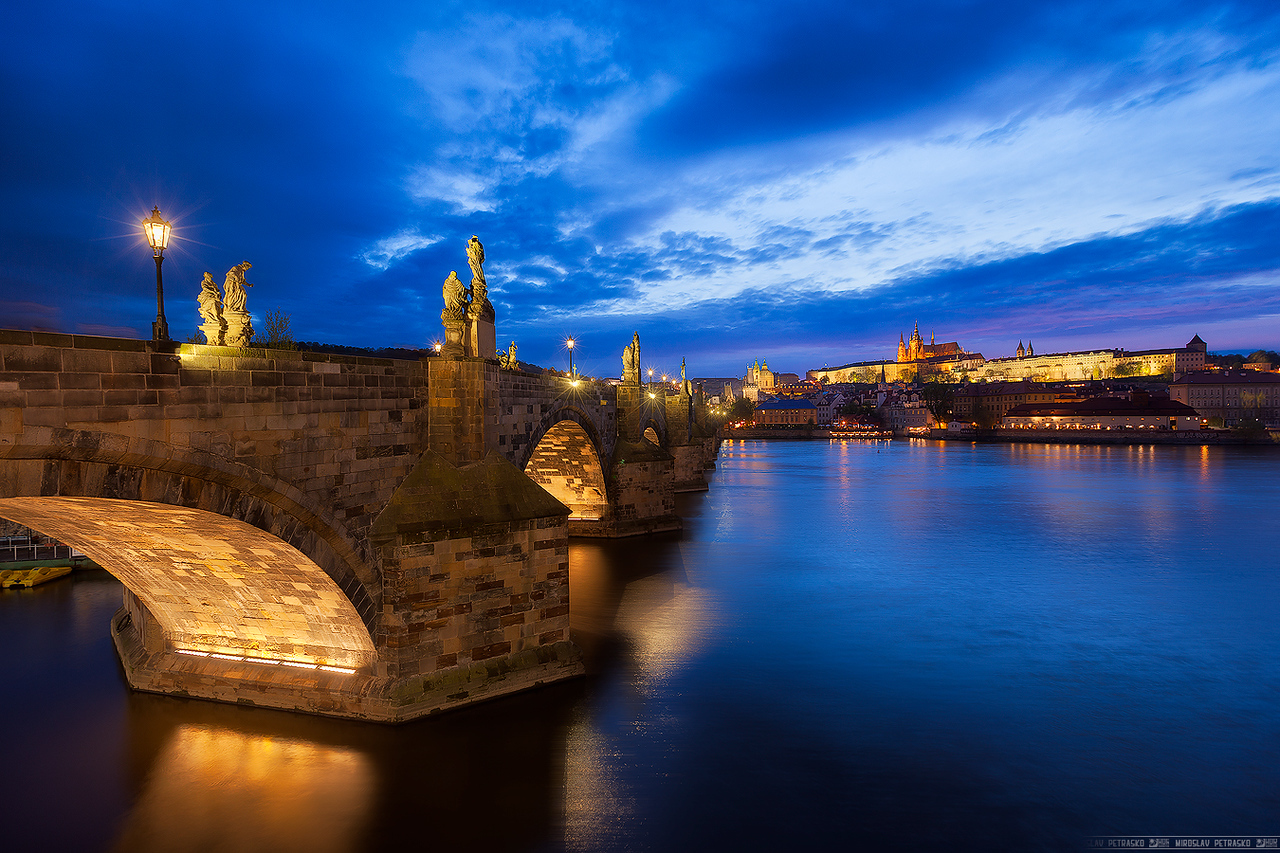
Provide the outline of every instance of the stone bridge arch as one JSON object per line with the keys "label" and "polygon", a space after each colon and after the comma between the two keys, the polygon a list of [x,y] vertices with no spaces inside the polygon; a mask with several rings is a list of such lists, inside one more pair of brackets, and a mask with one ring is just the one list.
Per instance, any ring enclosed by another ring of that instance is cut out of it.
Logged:
{"label": "stone bridge arch", "polygon": [[608,515],[609,499],[608,481],[612,463],[612,446],[606,454],[606,442],[593,419],[586,413],[570,404],[549,411],[533,435],[520,463],[526,475],[571,510],[570,519],[598,521]]}
{"label": "stone bridge arch", "polygon": [[[107,546],[98,536],[109,526],[138,529],[134,549],[153,552],[159,544],[142,531],[148,523],[165,526],[180,535],[183,528],[203,528],[208,536],[239,542],[262,563],[276,562],[282,567],[271,582],[287,583],[288,572],[302,573],[298,584],[321,589],[331,583],[346,602],[325,601],[334,614],[348,606],[363,628],[364,641],[350,639],[350,626],[337,629],[341,645],[358,645],[360,665],[371,662],[381,584],[370,559],[333,516],[293,486],[262,471],[212,454],[182,449],[154,441],[88,431],[54,428],[30,428],[0,449],[0,516],[76,545],[107,568],[129,573],[127,553]],[[227,569],[227,579],[244,583],[235,569]],[[306,614],[317,604],[313,602],[297,609]],[[175,568],[181,557],[171,554],[167,558]],[[61,519],[78,519],[83,528]],[[212,590],[204,590],[201,600],[208,600]],[[249,583],[267,580],[256,574]]]}
{"label": "stone bridge arch", "polygon": [[350,601],[327,574],[293,547],[247,523],[203,510],[137,500],[97,497],[33,496],[0,498],[0,516],[53,537],[84,552],[124,584],[127,617],[117,616],[115,634],[127,626],[150,652],[244,659],[248,662],[309,668],[326,667],[352,672],[371,667],[376,655],[371,635]]}
{"label": "stone bridge arch", "polygon": [[641,418],[639,430],[642,438],[664,449],[669,448],[669,438],[665,418],[659,418],[655,413],[644,413]]}

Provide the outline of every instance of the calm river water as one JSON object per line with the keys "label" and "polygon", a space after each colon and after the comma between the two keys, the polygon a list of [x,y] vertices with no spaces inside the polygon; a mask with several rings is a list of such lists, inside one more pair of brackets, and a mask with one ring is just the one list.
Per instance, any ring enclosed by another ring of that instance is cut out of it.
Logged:
{"label": "calm river water", "polygon": [[1078,850],[1090,835],[1280,835],[1280,454],[1239,448],[1095,447],[929,443],[726,442],[710,493],[682,497],[683,537],[571,545],[572,619],[593,674],[583,679],[402,727],[390,728],[132,693],[123,684],[108,637],[108,619],[120,603],[120,585],[100,572],[0,597],[3,850],[239,851],[488,850]]}

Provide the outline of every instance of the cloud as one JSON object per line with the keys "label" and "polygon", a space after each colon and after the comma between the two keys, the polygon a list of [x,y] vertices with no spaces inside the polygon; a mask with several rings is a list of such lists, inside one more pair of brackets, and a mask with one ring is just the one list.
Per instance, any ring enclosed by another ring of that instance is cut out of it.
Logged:
{"label": "cloud", "polygon": [[413,253],[436,244],[440,241],[441,237],[423,235],[414,231],[405,230],[379,240],[370,248],[360,253],[359,258],[370,266],[380,270],[385,270],[392,265]]}

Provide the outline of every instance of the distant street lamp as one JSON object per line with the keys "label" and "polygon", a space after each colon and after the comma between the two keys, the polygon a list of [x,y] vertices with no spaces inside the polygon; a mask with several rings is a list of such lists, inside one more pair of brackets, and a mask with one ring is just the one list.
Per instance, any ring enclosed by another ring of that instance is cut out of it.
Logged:
{"label": "distant street lamp", "polygon": [[[651,385],[653,380],[654,370],[653,368],[648,368],[648,374],[649,384]],[[654,395],[650,394],[650,396],[651,397]]]}
{"label": "distant street lamp", "polygon": [[143,221],[142,226],[149,244],[153,250],[156,267],[157,309],[157,317],[153,324],[153,340],[162,341],[170,340],[167,324],[164,314],[162,278],[161,269],[164,251],[167,247],[171,231],[171,224],[161,217],[158,207],[154,207],[152,217]]}
{"label": "distant street lamp", "polygon": [[574,377],[573,358],[573,350],[576,342],[573,337],[569,337],[566,341],[566,345],[569,351],[570,378]]}

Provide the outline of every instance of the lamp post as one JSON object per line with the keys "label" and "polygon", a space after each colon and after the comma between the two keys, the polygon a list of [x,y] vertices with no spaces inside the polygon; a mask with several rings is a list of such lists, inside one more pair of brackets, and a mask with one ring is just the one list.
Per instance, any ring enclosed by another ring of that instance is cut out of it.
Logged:
{"label": "lamp post", "polygon": [[576,342],[573,337],[569,337],[565,342],[569,352],[569,359],[570,375],[571,381],[574,377],[573,358],[573,350]]}
{"label": "lamp post", "polygon": [[156,267],[157,317],[153,324],[153,340],[162,341],[170,340],[163,304],[162,271],[163,254],[169,240],[171,229],[170,223],[162,218],[156,206],[151,217],[143,221],[142,226],[149,244],[153,250]]}
{"label": "lamp post", "polygon": [[[651,387],[653,379],[654,372],[654,368],[648,368],[648,378],[650,387]],[[650,394],[651,398],[654,395]]]}

